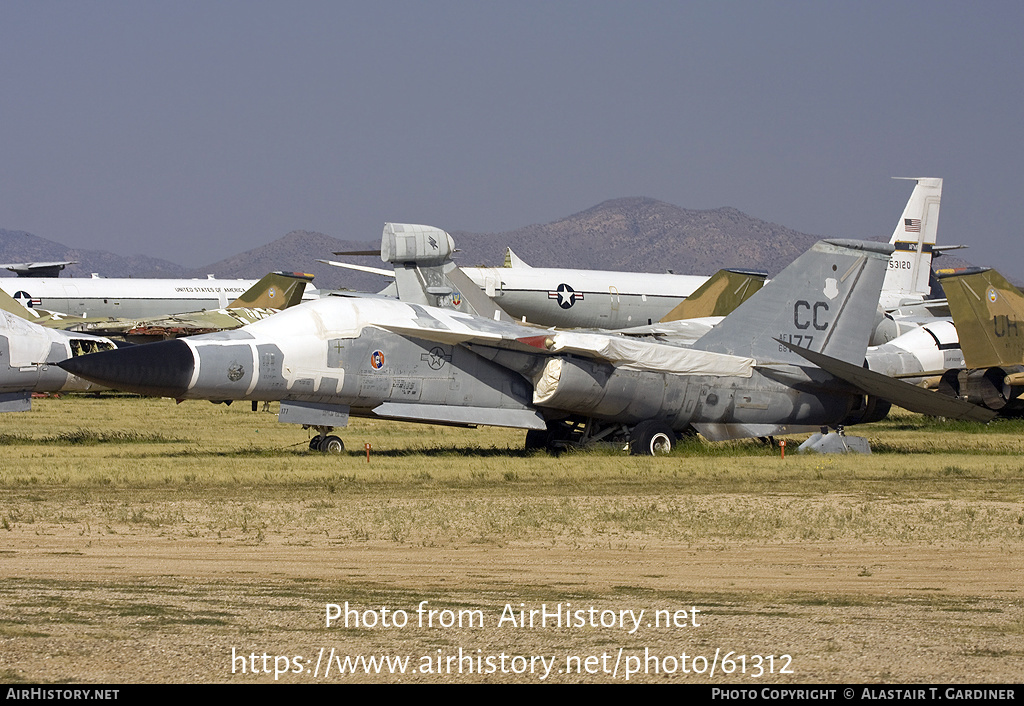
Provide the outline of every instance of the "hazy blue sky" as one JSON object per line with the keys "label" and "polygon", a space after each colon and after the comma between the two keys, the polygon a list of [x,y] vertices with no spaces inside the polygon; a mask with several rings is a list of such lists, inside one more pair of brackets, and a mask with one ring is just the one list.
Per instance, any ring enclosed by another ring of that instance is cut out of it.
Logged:
{"label": "hazy blue sky", "polygon": [[689,208],[736,207],[750,215],[814,234],[860,238],[890,235],[912,187],[889,176],[945,177],[939,241],[968,243],[972,261],[1024,275],[1022,174],[1024,101],[1024,2],[438,2],[184,2],[0,1],[0,225],[77,246],[152,255],[195,267],[271,241],[294,229],[316,230],[344,239],[377,240],[383,221],[427,223],[451,230],[498,231],[557,219],[614,197],[644,195]]}

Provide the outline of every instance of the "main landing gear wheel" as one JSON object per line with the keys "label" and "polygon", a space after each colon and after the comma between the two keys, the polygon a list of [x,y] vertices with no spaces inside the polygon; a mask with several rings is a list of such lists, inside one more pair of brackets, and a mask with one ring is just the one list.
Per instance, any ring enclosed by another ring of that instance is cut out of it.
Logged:
{"label": "main landing gear wheel", "polygon": [[528,451],[539,450],[548,448],[549,434],[548,430],[531,429],[527,431],[525,439],[525,449]]}
{"label": "main landing gear wheel", "polygon": [[[334,429],[329,426],[316,426],[317,435],[312,438],[309,443],[309,451],[319,451],[325,453],[339,454],[343,452],[345,447],[342,439],[337,436],[327,434]],[[310,426],[304,426],[304,428],[310,428]]]}
{"label": "main landing gear wheel", "polygon": [[651,456],[667,454],[671,451],[676,439],[675,433],[667,423],[656,421],[646,421],[636,425],[630,436],[630,454]]}
{"label": "main landing gear wheel", "polygon": [[319,444],[319,450],[324,453],[339,454],[343,452],[345,447],[341,438],[333,435],[325,437]]}

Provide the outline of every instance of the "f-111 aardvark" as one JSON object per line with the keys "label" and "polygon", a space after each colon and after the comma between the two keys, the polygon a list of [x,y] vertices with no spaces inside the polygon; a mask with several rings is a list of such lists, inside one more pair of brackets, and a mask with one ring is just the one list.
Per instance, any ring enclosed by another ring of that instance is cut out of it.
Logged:
{"label": "f-111 aardvark", "polygon": [[[14,412],[31,410],[31,392],[90,391],[101,389],[96,384],[79,378],[57,367],[58,363],[70,357],[86,355],[101,351],[114,349],[115,344],[107,338],[47,329],[0,308],[0,412]],[[12,301],[14,307],[22,307]]]}
{"label": "f-111 aardvark", "polygon": [[[610,441],[629,444],[633,453],[646,454],[670,450],[678,435],[696,430],[712,440],[813,431],[863,418],[864,388],[845,379],[853,369],[885,400],[927,413],[986,420],[992,415],[985,411],[861,368],[892,245],[857,241],[821,240],[689,348],[664,342],[634,339],[609,332],[558,331],[516,323],[496,309],[487,316],[378,297],[333,296],[306,303],[239,329],[75,358],[60,364],[74,374],[121,390],[180,399],[281,401],[280,420],[316,428],[310,448],[340,452],[344,443],[330,431],[347,423],[349,415],[455,425],[495,425],[528,429],[527,446],[552,446],[567,442]],[[425,227],[407,226],[396,246],[429,252]],[[834,374],[806,361],[808,354],[835,367]]]}
{"label": "f-111 aardvark", "polygon": [[964,369],[952,369],[945,372],[938,386],[939,392],[978,403],[1001,414],[1017,416],[1024,414],[1024,335],[1024,295],[995,270],[986,268],[975,268],[963,271],[940,272],[938,276],[947,295],[949,306],[959,334],[965,364]]}

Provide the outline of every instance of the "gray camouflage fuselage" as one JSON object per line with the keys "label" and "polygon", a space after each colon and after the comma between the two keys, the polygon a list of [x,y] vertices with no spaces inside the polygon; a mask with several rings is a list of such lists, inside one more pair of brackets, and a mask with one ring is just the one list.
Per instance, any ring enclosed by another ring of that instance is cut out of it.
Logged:
{"label": "gray camouflage fuselage", "polygon": [[[736,376],[689,374],[631,369],[581,357],[555,355],[509,341],[536,336],[538,329],[489,321],[454,312],[381,299],[331,298],[303,305],[238,330],[146,345],[106,354],[107,368],[96,368],[102,356],[72,361],[68,364],[92,364],[82,374],[109,381],[121,389],[184,399],[237,400],[277,400],[331,405],[342,414],[464,424],[482,424],[542,429],[546,420],[576,415],[630,425],[649,419],[662,420],[679,432],[694,424],[721,425],[819,426],[841,422],[857,398],[853,391],[816,369],[785,364]],[[537,399],[538,378],[553,359],[560,361],[560,377],[545,399]],[[434,341],[382,329],[370,321],[388,321],[407,331],[414,323],[434,333]],[[481,323],[493,332],[493,343],[457,344],[481,333]],[[156,364],[162,366],[163,377],[156,379],[149,373]],[[733,357],[698,353],[718,359]],[[435,340],[449,336],[451,344]]]}

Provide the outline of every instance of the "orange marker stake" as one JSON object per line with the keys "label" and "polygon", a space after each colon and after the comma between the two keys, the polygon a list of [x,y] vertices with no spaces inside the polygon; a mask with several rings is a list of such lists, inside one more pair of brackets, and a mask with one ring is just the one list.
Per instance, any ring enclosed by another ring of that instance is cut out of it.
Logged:
{"label": "orange marker stake", "polygon": [[368,464],[370,461],[370,456],[371,444],[367,442],[367,443],[364,444],[364,448],[366,453],[366,458]]}
{"label": "orange marker stake", "polygon": [[783,460],[785,459],[785,455],[786,439],[785,441],[784,439],[779,441],[779,445],[781,450],[781,459]]}

